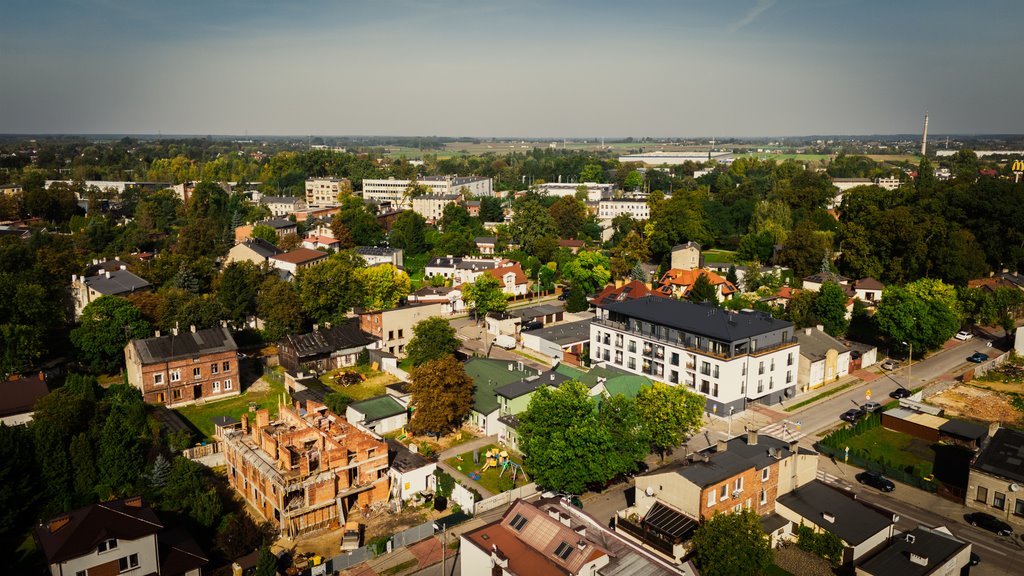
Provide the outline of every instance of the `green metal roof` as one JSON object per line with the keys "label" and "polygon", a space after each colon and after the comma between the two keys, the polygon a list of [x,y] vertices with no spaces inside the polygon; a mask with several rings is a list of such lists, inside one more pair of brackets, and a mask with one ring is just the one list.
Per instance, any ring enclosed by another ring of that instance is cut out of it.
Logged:
{"label": "green metal roof", "polygon": [[569,378],[578,380],[591,389],[597,384],[597,378],[602,377],[606,379],[604,385],[610,395],[622,394],[628,397],[635,397],[643,387],[652,385],[652,380],[644,376],[632,374],[612,368],[596,367],[586,372],[565,364],[560,364],[555,371]]}
{"label": "green metal roof", "polygon": [[364,415],[366,421],[370,422],[396,415],[405,412],[406,408],[389,395],[381,395],[351,404],[350,407]]}
{"label": "green metal roof", "polygon": [[[515,362],[504,361],[482,358],[473,358],[466,362],[464,366],[465,371],[475,382],[473,410],[485,415],[497,410],[499,405],[495,395],[495,390],[499,387],[518,381],[531,376],[536,376],[536,372],[532,370],[518,370]],[[514,367],[509,371],[509,365]]]}

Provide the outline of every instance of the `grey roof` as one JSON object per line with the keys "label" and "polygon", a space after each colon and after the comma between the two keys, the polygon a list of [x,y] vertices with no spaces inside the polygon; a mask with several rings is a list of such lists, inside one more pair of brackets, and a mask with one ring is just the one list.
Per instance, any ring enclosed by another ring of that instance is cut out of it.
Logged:
{"label": "grey roof", "polygon": [[350,318],[341,324],[323,328],[306,334],[285,336],[282,340],[283,345],[294,347],[300,360],[337,351],[363,347],[377,340],[376,338],[362,331],[360,327],[358,318]]}
{"label": "grey roof", "polygon": [[426,267],[454,267],[461,258],[453,257],[434,257],[427,263]]}
{"label": "grey roof", "polygon": [[103,295],[118,295],[127,294],[153,287],[149,282],[127,270],[115,270],[111,272],[85,278],[84,283],[88,287]]}
{"label": "grey roof", "polygon": [[1018,482],[1024,483],[1024,433],[1001,427],[992,437],[979,453],[972,467],[981,471]]}
{"label": "grey roof", "polygon": [[508,310],[509,315],[525,319],[535,318],[564,312],[564,307],[547,304],[541,304],[539,305],[530,306]]}
{"label": "grey roof", "polygon": [[468,261],[456,257],[455,267],[459,269],[476,270],[486,270],[493,269],[497,266],[493,260],[485,261],[480,261],[476,260]]}
{"label": "grey roof", "polygon": [[292,227],[297,227],[296,223],[286,219],[276,218],[272,218],[257,223],[256,225],[263,225],[271,227],[275,229],[280,229]]}
{"label": "grey roof", "polygon": [[[852,547],[860,544],[893,524],[891,516],[886,516],[876,510],[853,498],[849,494],[833,488],[815,479],[790,493],[778,498],[777,502],[793,511],[809,522],[837,536]],[[834,517],[834,522],[825,519],[824,514],[829,514]]]}
{"label": "grey roof", "polygon": [[590,340],[590,328],[592,321],[590,319],[579,321],[556,325],[538,330],[527,332],[531,335],[563,346]]}
{"label": "grey roof", "polygon": [[397,251],[397,249],[388,247],[362,246],[355,248],[355,252],[361,255],[384,256],[393,256]]}
{"label": "grey roof", "polygon": [[237,346],[226,327],[215,327],[194,332],[183,332],[178,335],[169,335],[144,339],[132,340],[132,344],[144,365],[182,358],[195,357],[208,354],[237,350]]}
{"label": "grey roof", "polygon": [[836,350],[838,353],[849,352],[850,349],[843,343],[823,331],[811,327],[809,335],[806,330],[798,330],[796,336],[800,344],[800,355],[815,361],[821,360],[825,358],[829,350]]}
{"label": "grey roof", "polygon": [[787,525],[790,521],[774,512],[761,518],[761,526],[765,533],[770,534]]}
{"label": "grey roof", "polygon": [[474,242],[477,244],[496,244],[496,237],[492,236],[479,236],[474,238]]}
{"label": "grey roof", "polygon": [[499,416],[498,421],[504,424],[509,428],[514,429],[518,429],[520,423],[516,415],[507,414],[505,415]]}
{"label": "grey roof", "polygon": [[[925,576],[936,571],[957,554],[969,544],[939,529],[931,529],[919,526],[902,537],[894,538],[886,548],[860,566],[860,570],[873,576]],[[911,561],[910,554],[926,559],[925,565]],[[913,543],[907,539],[906,535],[912,536]]]}
{"label": "grey roof", "polygon": [[707,487],[728,479],[752,467],[758,471],[777,461],[776,457],[771,455],[769,451],[776,452],[782,459],[792,455],[788,442],[769,436],[759,435],[756,444],[749,444],[747,436],[745,435],[728,440],[726,452],[718,452],[717,445],[704,450],[700,454],[706,454],[710,457],[708,462],[698,461],[678,467],[676,472],[700,487]]}
{"label": "grey roof", "polygon": [[766,313],[758,312],[748,312],[732,313],[707,303],[698,304],[675,299],[652,296],[636,299],[602,304],[598,307],[624,315],[728,342],[738,341],[770,332],[793,327],[791,322],[775,319]]}
{"label": "grey roof", "polygon": [[939,427],[940,432],[953,436],[976,441],[985,438],[988,434],[988,427],[963,420],[951,419]]}
{"label": "grey roof", "polygon": [[90,277],[108,271],[112,272],[127,268],[128,264],[125,262],[115,258],[102,261],[93,261],[93,263],[87,266],[84,272],[85,276]]}
{"label": "grey roof", "polygon": [[265,240],[258,238],[249,238],[241,242],[244,246],[252,250],[265,259],[283,253],[283,251]]}
{"label": "grey roof", "polygon": [[388,447],[390,467],[398,472],[403,473],[418,469],[432,463],[432,462],[422,455],[418,453],[414,453],[397,440],[389,438],[386,441]]}
{"label": "grey roof", "polygon": [[543,373],[539,376],[520,380],[498,387],[495,391],[496,395],[511,399],[517,398],[530,393],[546,385],[557,387],[563,382],[569,380],[569,377],[552,370]]}
{"label": "grey roof", "polygon": [[49,390],[45,380],[40,374],[24,378],[0,381],[0,417],[32,412],[37,401],[49,394]]}

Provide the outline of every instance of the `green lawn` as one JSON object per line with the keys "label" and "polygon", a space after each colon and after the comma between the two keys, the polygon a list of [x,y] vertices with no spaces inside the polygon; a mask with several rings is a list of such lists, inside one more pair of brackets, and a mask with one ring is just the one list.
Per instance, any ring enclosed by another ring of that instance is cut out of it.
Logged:
{"label": "green lawn", "polygon": [[[476,481],[487,490],[495,494],[511,489],[510,475],[512,471],[511,467],[502,473],[501,467],[491,467],[482,473],[480,479]],[[473,465],[473,451],[466,452],[450,459],[446,460],[447,464],[466,475],[473,472],[479,472],[485,465],[485,455],[488,450],[497,446],[490,444],[479,449],[481,464]],[[516,478],[516,486],[522,486],[528,482],[520,471]],[[509,452],[509,460],[521,465],[521,457],[513,452]]]}
{"label": "green lawn", "polygon": [[851,453],[858,450],[867,454],[870,460],[877,462],[883,462],[894,468],[902,470],[912,469],[917,466],[921,476],[927,476],[932,474],[932,462],[934,455],[929,442],[909,435],[883,428],[879,426],[852,438],[846,444],[850,449]]}
{"label": "green lawn", "polygon": [[736,252],[732,251],[716,249],[709,250],[702,251],[703,260],[707,263],[732,262],[736,262]]}
{"label": "green lawn", "polygon": [[272,420],[276,415],[278,400],[284,392],[283,384],[265,380],[270,383],[269,389],[254,392],[251,388],[239,396],[198,405],[192,405],[176,409],[176,411],[202,433],[206,439],[212,438],[214,431],[214,426],[211,419],[217,416],[229,416],[239,419],[243,413],[249,412],[249,402],[256,402],[257,410],[267,408],[270,412]]}
{"label": "green lawn", "polygon": [[[386,385],[398,382],[397,378],[390,374],[382,372],[375,372],[367,368],[363,370],[358,370],[359,366],[353,368],[332,372],[320,377],[321,382],[332,391],[338,392],[355,401],[362,400],[384,394]],[[358,384],[344,385],[332,378],[336,373],[354,371],[362,373],[367,378]]]}
{"label": "green lawn", "polygon": [[412,256],[406,255],[403,261],[404,267],[410,278],[414,290],[423,286],[425,281],[424,276],[425,268],[430,259],[429,253],[425,253],[420,255]]}
{"label": "green lawn", "polygon": [[765,572],[765,576],[793,576],[793,574],[789,572],[775,564],[771,564]]}

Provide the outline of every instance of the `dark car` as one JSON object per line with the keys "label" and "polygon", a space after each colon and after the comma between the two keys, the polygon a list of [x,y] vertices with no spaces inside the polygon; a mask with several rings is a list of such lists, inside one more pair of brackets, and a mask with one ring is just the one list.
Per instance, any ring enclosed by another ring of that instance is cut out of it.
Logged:
{"label": "dark car", "polygon": [[893,391],[889,395],[890,397],[896,399],[909,398],[913,393],[908,389],[901,387],[899,387]]}
{"label": "dark car", "polygon": [[538,330],[543,328],[544,324],[538,321],[532,321],[521,324],[521,331],[525,331]]}
{"label": "dark car", "polygon": [[884,492],[892,492],[895,488],[895,484],[890,480],[882,475],[881,473],[873,471],[866,471],[856,475],[856,479],[861,483],[875,488]]}
{"label": "dark car", "polygon": [[840,416],[840,419],[851,423],[856,422],[860,419],[864,417],[866,414],[864,410],[858,408],[856,409],[851,409],[847,411]]}
{"label": "dark car", "polygon": [[970,556],[969,565],[971,566],[975,566],[979,564],[981,560],[980,556],[977,554],[971,551]]}
{"label": "dark car", "polygon": [[967,358],[967,361],[974,363],[981,363],[986,361],[990,358],[985,354],[980,352],[976,352]]}
{"label": "dark car", "polygon": [[563,290],[561,294],[560,293],[556,300],[562,301],[566,301],[568,298],[571,292],[570,290]]}
{"label": "dark car", "polygon": [[1001,536],[1009,536],[1013,534],[1013,530],[1011,526],[1005,522],[989,514],[981,512],[975,512],[970,514],[966,517],[969,523],[973,526],[979,527],[996,533]]}

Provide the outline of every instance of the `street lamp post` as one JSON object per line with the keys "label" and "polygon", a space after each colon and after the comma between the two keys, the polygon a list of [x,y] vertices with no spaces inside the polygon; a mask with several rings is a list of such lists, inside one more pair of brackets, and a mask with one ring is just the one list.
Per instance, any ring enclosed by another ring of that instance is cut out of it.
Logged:
{"label": "street lamp post", "polygon": [[729,410],[728,427],[728,437],[731,438],[731,432],[732,416],[734,411],[734,407],[730,406]]}
{"label": "street lamp post", "polygon": [[908,390],[912,390],[912,375],[913,353],[913,349],[912,342],[901,342],[905,345],[909,345],[908,371]]}

